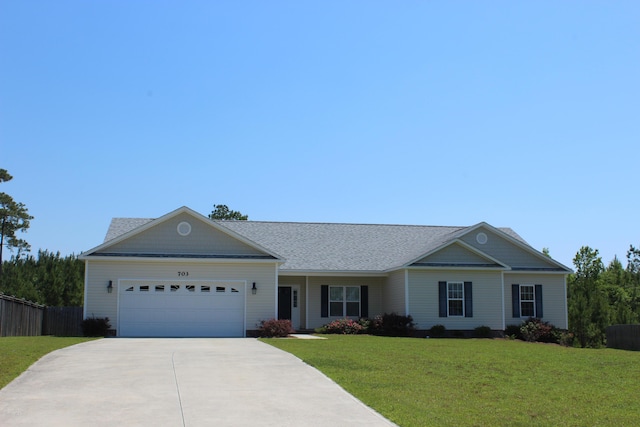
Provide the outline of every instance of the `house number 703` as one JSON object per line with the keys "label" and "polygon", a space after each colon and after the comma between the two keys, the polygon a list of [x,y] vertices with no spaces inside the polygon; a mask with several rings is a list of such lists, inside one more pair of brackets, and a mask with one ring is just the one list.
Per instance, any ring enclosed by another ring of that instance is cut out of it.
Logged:
{"label": "house number 703", "polygon": [[178,274],[179,277],[184,277],[189,276],[189,272],[183,271],[179,271]]}

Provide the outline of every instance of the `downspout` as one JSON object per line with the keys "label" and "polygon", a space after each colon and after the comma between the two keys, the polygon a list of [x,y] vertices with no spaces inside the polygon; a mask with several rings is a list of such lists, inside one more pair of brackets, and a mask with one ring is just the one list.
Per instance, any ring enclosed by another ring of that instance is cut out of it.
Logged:
{"label": "downspout", "polygon": [[89,270],[89,266],[88,261],[89,260],[85,259],[84,290],[83,315],[83,319],[87,319],[87,312],[88,292],[88,286]]}
{"label": "downspout", "polygon": [[278,297],[278,288],[279,284],[278,271],[279,267],[278,263],[275,263],[275,293],[274,291],[275,297],[275,303],[274,307],[275,307],[274,319],[278,319],[278,302],[279,304]]}
{"label": "downspout", "polygon": [[309,280],[309,276],[305,276],[305,329],[309,329]]}
{"label": "downspout", "polygon": [[405,268],[404,273],[404,280],[405,306],[405,316],[408,316],[410,312],[409,301],[409,270]]}
{"label": "downspout", "polygon": [[568,316],[568,311],[567,290],[567,280],[568,274],[564,274],[563,278],[564,286],[564,305],[565,323],[567,331],[569,329]]}
{"label": "downspout", "polygon": [[502,330],[504,331],[506,328],[506,322],[505,301],[505,296],[504,275],[504,270],[502,270],[501,273],[501,286],[502,290],[501,294],[502,298],[502,309],[501,307],[502,313]]}

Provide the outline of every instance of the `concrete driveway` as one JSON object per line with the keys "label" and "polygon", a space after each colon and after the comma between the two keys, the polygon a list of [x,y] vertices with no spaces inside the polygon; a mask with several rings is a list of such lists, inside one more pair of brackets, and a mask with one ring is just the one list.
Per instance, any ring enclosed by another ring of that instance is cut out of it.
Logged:
{"label": "concrete driveway", "polygon": [[0,391],[0,423],[3,427],[24,426],[255,426],[387,426],[394,425],[353,397],[321,373],[293,356],[254,339],[105,339],[84,343],[56,351],[45,356],[19,377]]}

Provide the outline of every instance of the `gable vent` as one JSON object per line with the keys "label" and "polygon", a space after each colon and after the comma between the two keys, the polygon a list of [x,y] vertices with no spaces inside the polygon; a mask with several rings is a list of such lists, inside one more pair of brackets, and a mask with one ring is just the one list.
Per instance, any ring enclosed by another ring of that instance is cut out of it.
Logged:
{"label": "gable vent", "polygon": [[487,235],[485,233],[481,232],[476,235],[476,240],[478,243],[483,245],[487,243],[488,239]]}
{"label": "gable vent", "polygon": [[179,235],[184,236],[188,236],[191,232],[191,225],[187,222],[180,222],[177,227],[177,231]]}

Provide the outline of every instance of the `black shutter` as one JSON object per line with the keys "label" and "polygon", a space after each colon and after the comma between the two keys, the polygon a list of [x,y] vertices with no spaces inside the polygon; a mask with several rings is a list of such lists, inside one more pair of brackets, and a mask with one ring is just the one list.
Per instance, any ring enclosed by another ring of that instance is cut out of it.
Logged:
{"label": "black shutter", "polygon": [[472,282],[464,282],[464,290],[465,312],[465,317],[473,317],[473,311],[472,288]]}
{"label": "black shutter", "polygon": [[368,286],[364,285],[366,286],[361,286],[360,299],[361,297],[360,306],[360,313],[361,317],[366,318],[369,316],[368,311]]}
{"label": "black shutter", "polygon": [[439,317],[447,317],[447,282],[445,281],[440,281],[439,284]]}
{"label": "black shutter", "polygon": [[328,317],[328,308],[329,292],[328,285],[321,285],[321,317],[325,317],[324,318]]}
{"label": "black shutter", "polygon": [[512,317],[515,318],[520,318],[520,289],[518,284],[512,284]]}
{"label": "black shutter", "polygon": [[537,318],[542,318],[543,316],[543,311],[542,290],[542,285],[537,284],[536,286],[535,284],[535,313]]}

